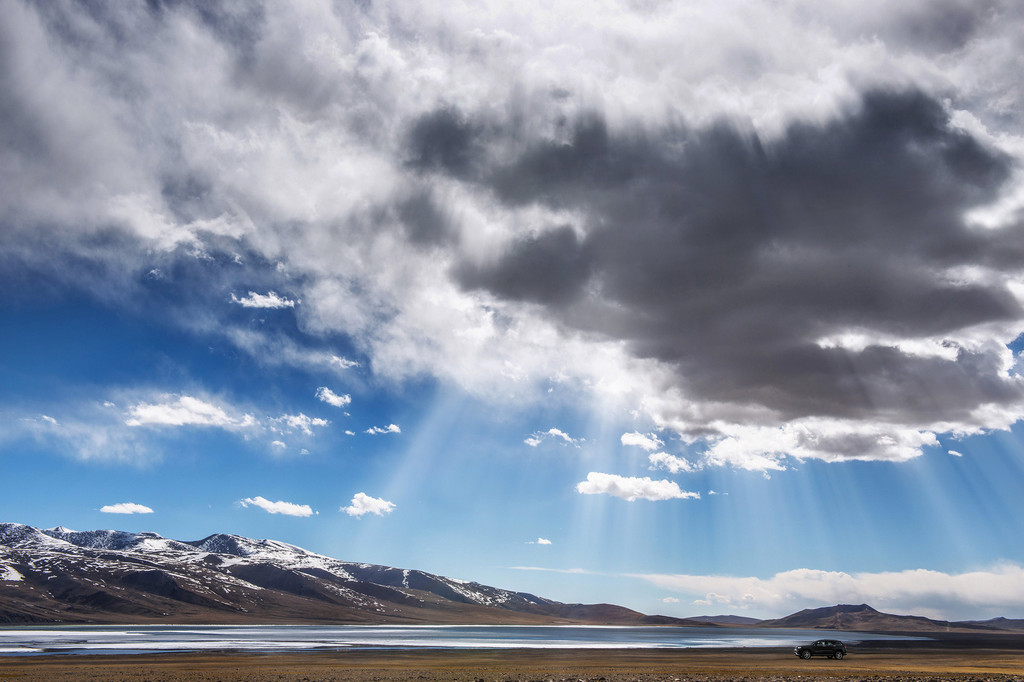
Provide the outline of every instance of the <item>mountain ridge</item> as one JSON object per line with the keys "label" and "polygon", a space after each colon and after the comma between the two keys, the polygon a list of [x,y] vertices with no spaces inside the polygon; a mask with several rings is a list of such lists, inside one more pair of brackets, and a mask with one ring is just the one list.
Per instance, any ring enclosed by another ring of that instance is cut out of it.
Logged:
{"label": "mountain ridge", "polygon": [[721,614],[719,615],[707,615],[690,617],[691,620],[695,620],[705,624],[733,626],[754,626],[763,621],[760,619],[732,614]]}
{"label": "mountain ridge", "polygon": [[167,539],[154,532],[135,533],[112,530],[76,531],[60,526],[44,530],[17,523],[0,523],[0,623],[220,623],[597,624],[826,629],[871,632],[946,632],[1001,633],[1024,631],[1024,620],[1000,619],[952,622],[883,613],[866,604],[844,604],[803,610],[778,619],[760,620],[732,615],[679,618],[644,614],[614,604],[566,604],[524,592],[513,591],[409,569],[338,560],[285,542],[218,533],[191,542]]}
{"label": "mountain ridge", "polygon": [[93,622],[293,623],[608,624],[634,625],[649,624],[699,625],[692,621],[664,616],[650,616],[612,604],[566,604],[529,594],[431,574],[417,570],[343,561],[275,540],[257,540],[229,534],[214,534],[197,541],[170,540],[152,532],[134,533],[110,530],[76,531],[60,526],[42,530],[21,524],[0,523],[0,623]]}

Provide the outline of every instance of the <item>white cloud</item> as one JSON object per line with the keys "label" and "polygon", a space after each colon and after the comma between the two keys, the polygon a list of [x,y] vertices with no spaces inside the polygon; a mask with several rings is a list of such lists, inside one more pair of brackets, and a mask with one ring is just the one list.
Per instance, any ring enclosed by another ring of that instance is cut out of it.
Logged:
{"label": "white cloud", "polygon": [[949,455],[957,457],[961,457],[964,455],[960,452],[955,450],[949,450],[948,453]]}
{"label": "white cloud", "polygon": [[668,454],[663,452],[653,453],[648,457],[652,469],[660,468],[668,471],[673,474],[683,472],[692,472],[698,470],[700,467],[694,465],[686,459]]}
{"label": "white cloud", "polygon": [[290,516],[305,517],[309,517],[315,513],[309,505],[302,505],[284,501],[271,501],[261,496],[257,496],[252,498],[245,498],[238,502],[244,507],[254,506],[262,509],[272,514],[281,514]]}
{"label": "white cloud", "polygon": [[163,403],[151,403],[141,402],[129,408],[128,417],[124,422],[129,426],[212,426],[230,429],[250,427],[256,425],[256,419],[248,414],[235,414],[228,408],[187,395],[174,396],[167,395]]}
{"label": "white cloud", "polygon": [[147,506],[129,502],[125,502],[112,505],[106,505],[100,508],[100,512],[116,514],[149,514],[154,513],[154,510]]}
{"label": "white cloud", "polygon": [[330,363],[343,370],[344,370],[360,366],[359,362],[350,360],[344,357],[331,355],[330,359]]}
{"label": "white cloud", "polygon": [[654,434],[642,434],[638,432],[623,433],[619,440],[623,445],[639,447],[649,452],[652,452],[664,446],[664,442]]}
{"label": "white cloud", "polygon": [[390,424],[386,427],[374,426],[369,428],[364,431],[364,433],[374,435],[393,433],[401,433],[401,430],[399,426],[395,424]]}
{"label": "white cloud", "polygon": [[68,407],[67,413],[61,413],[61,419],[38,417],[13,417],[6,415],[0,421],[0,442],[29,437],[55,452],[61,452],[84,461],[103,461],[142,465],[159,459],[159,450],[150,446],[146,434],[137,429],[126,426],[122,415],[113,412],[97,403],[87,403]]}
{"label": "white cloud", "polygon": [[560,440],[563,445],[572,445],[579,448],[584,439],[574,439],[565,432],[557,428],[551,428],[547,431],[539,431],[534,433],[525,439],[524,443],[532,447],[536,447],[546,440],[551,439]]}
{"label": "white cloud", "polygon": [[297,430],[308,436],[313,435],[313,427],[324,427],[329,425],[331,421],[321,418],[310,417],[302,413],[295,415],[284,415],[270,420],[272,425],[271,430],[277,432],[287,432]]}
{"label": "white cloud", "polygon": [[[214,327],[199,324],[195,331],[222,337],[247,353],[262,364],[274,366],[301,367],[318,371],[326,369],[340,376],[350,367],[355,365],[329,352],[309,348],[289,337],[252,328],[218,325]],[[185,320],[184,325],[196,325],[194,320]]]}
{"label": "white cloud", "polygon": [[270,291],[266,294],[260,294],[249,290],[247,297],[239,298],[234,294],[231,295],[232,302],[248,308],[274,309],[291,308],[296,305],[296,301],[279,296],[276,292]]}
{"label": "white cloud", "polygon": [[1024,609],[1024,566],[1008,563],[985,569],[956,574],[920,569],[896,572],[860,573],[797,569],[779,573],[769,578],[695,575],[633,575],[661,588],[691,596],[702,605],[716,604],[723,608],[758,612],[765,617],[779,617],[803,609],[843,603],[866,603],[884,612],[953,619],[994,617]]}
{"label": "white cloud", "polygon": [[662,602],[668,604],[673,604],[678,603],[681,601],[677,598],[673,597],[666,597],[662,599]]}
{"label": "white cloud", "polygon": [[783,471],[790,467],[787,461],[813,459],[831,462],[854,461],[882,461],[903,462],[920,456],[924,447],[938,446],[939,442],[934,432],[847,420],[810,418],[793,421],[778,427],[767,426],[721,425],[722,436],[713,440],[701,459],[701,465],[725,466],[754,471]]}
{"label": "white cloud", "polygon": [[539,537],[534,541],[530,541],[526,544],[537,545],[552,545],[552,542],[548,539]]}
{"label": "white cloud", "polygon": [[381,498],[373,498],[361,492],[353,497],[351,503],[348,507],[341,507],[338,511],[343,511],[351,516],[360,517],[366,514],[371,513],[380,516],[389,514],[395,509],[396,505]]}
{"label": "white cloud", "polygon": [[[312,436],[316,429],[330,426],[330,420],[308,416],[303,413],[258,419],[248,412],[220,400],[203,396],[125,390],[119,393],[119,401],[87,401],[62,405],[59,419],[45,415],[0,420],[0,441],[28,436],[57,451],[64,451],[82,460],[117,461],[142,465],[160,459],[167,448],[163,432],[172,428],[210,428],[223,429],[251,441],[261,436],[269,436],[263,441],[276,451],[283,451],[293,437]],[[119,410],[118,404],[128,406]]]}
{"label": "white cloud", "polygon": [[336,407],[343,408],[351,403],[351,396],[346,394],[342,395],[337,394],[327,387],[319,387],[316,392],[316,397],[322,401]]}
{"label": "white cloud", "polygon": [[595,472],[590,472],[586,480],[577,484],[576,489],[579,493],[591,495],[598,494],[605,494],[631,501],[642,499],[656,501],[674,499],[700,499],[700,493],[682,491],[675,482],[667,480],[653,480],[649,478],[626,477],[617,475]]}

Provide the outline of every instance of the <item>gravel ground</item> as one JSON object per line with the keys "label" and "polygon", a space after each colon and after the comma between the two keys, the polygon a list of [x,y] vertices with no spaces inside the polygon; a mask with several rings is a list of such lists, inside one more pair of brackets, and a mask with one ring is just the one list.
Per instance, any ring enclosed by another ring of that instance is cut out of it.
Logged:
{"label": "gravel ground", "polygon": [[782,650],[710,651],[706,650],[640,651],[549,650],[487,651],[358,651],[292,654],[170,654],[127,656],[57,656],[0,658],[0,681],[112,681],[277,682],[389,682],[397,680],[424,682],[709,682],[739,681],[754,682],[945,682],[1024,682],[1024,649],[943,650],[934,648],[921,650],[867,651],[852,654],[842,661],[819,659],[805,662]]}

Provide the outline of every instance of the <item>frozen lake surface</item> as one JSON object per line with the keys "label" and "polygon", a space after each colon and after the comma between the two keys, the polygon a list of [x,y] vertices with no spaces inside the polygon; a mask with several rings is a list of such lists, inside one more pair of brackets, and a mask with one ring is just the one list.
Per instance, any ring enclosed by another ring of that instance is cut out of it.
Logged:
{"label": "frozen lake surface", "polygon": [[692,627],[530,626],[387,626],[261,625],[145,625],[133,626],[88,625],[84,626],[0,626],[0,655],[93,654],[151,653],[177,651],[303,651],[366,648],[502,649],[507,648],[586,648],[629,649],[779,647],[824,638],[840,639],[850,644],[868,640],[916,639],[908,637],[816,630]]}

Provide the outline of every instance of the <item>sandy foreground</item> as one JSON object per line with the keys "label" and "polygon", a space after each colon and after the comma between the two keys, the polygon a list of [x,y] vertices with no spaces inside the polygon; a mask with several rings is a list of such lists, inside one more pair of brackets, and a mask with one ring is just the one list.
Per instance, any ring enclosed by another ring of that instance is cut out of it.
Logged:
{"label": "sandy foreground", "polygon": [[784,649],[698,650],[523,650],[421,651],[365,650],[283,654],[181,653],[127,656],[119,655],[68,655],[0,658],[0,680],[191,681],[275,681],[324,682],[328,681],[385,682],[396,680],[471,682],[541,681],[637,682],[746,680],[750,682],[792,680],[803,682],[859,680],[913,682],[948,680],[977,681],[983,680],[1024,682],[1024,647],[980,648],[927,646],[854,650],[842,661],[819,659],[803,662]]}

